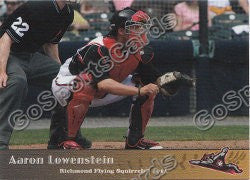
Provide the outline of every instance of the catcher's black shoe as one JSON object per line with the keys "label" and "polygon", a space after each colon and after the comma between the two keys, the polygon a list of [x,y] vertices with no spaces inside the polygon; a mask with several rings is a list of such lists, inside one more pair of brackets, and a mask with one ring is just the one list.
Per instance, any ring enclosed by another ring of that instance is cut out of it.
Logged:
{"label": "catcher's black shoe", "polygon": [[82,133],[81,135],[80,130],[77,134],[75,141],[84,149],[88,149],[91,148],[92,144],[92,142],[86,138],[82,136]]}
{"label": "catcher's black shoe", "polygon": [[[58,105],[52,113],[51,123],[50,128],[50,139],[48,143],[47,149],[62,149],[62,146],[60,146],[61,143],[67,140],[67,122],[66,107],[61,107],[63,106]],[[75,142],[80,145],[83,149],[87,149],[91,147],[92,146],[92,142],[82,136],[80,131],[79,130],[76,136],[75,141]]]}
{"label": "catcher's black shoe", "polygon": [[[80,148],[87,149],[91,148],[92,144],[92,142],[81,135],[82,134],[78,131],[75,141],[75,142],[81,146],[82,147]],[[50,141],[48,143],[47,149],[63,149],[61,145],[61,143],[65,141],[66,140],[61,138],[59,139],[50,139]]]}
{"label": "catcher's black shoe", "polygon": [[151,140],[148,140],[143,138],[139,139],[137,143],[133,145],[130,144],[128,138],[126,138],[125,150],[126,149],[139,149],[144,150],[148,149],[153,150],[163,149],[163,147],[159,145],[160,144]]}

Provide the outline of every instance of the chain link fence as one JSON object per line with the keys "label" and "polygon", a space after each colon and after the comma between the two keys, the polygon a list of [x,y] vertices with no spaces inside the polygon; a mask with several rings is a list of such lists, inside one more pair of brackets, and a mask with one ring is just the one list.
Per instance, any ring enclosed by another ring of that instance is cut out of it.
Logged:
{"label": "chain link fence", "polygon": [[[142,10],[148,13],[151,18],[158,18],[159,20],[167,14],[172,13],[176,14],[176,25],[173,29],[169,29],[158,39],[175,40],[188,40],[199,39],[199,32],[201,19],[199,19],[199,1],[153,0],[91,0],[83,0],[76,10],[81,13],[82,17],[89,22],[89,28],[78,31],[69,31],[63,39],[65,41],[88,41],[93,38],[107,34],[109,30],[109,19],[114,11],[122,9],[129,6],[133,8]],[[208,0],[208,38],[212,40],[218,40],[222,39],[226,40],[241,39],[248,39],[249,33],[249,27],[248,6],[248,0]]]}
{"label": "chain link fence", "polygon": [[[227,66],[214,64],[209,61],[198,59],[203,57],[228,64],[231,60],[239,63],[240,59],[246,59],[243,52],[246,52],[245,43],[239,43],[243,46],[236,49],[231,47],[227,41],[234,43],[237,41],[247,41],[249,37],[249,20],[247,8],[243,4],[248,5],[248,0],[209,0],[204,4],[204,0],[197,1],[153,0],[115,0],[111,1],[92,1],[92,7],[96,12],[87,9],[92,13],[84,13],[83,16],[90,24],[90,29],[81,31],[75,36],[70,31],[71,37],[67,40],[84,41],[88,41],[98,36],[107,34],[109,30],[109,19],[114,11],[122,9],[128,6],[145,11],[150,15],[151,19],[155,18],[160,20],[151,26],[161,32],[161,18],[168,14],[174,14],[176,18],[176,24],[173,28],[165,30],[164,33],[150,40],[157,41],[163,41],[157,48],[164,52],[159,52],[162,56],[157,58],[161,59],[165,52],[168,62],[166,66],[160,65],[166,71],[178,70],[199,78],[197,88],[190,89],[188,93],[182,92],[183,96],[176,96],[173,101],[169,100],[167,104],[159,99],[157,100],[158,104],[157,108],[166,108],[161,110],[163,112],[167,110],[172,113],[177,109],[176,114],[194,113],[199,109],[212,107],[221,101],[221,98],[226,91],[233,89],[238,89],[247,82],[247,67],[244,65]],[[245,109],[235,113],[238,114],[248,114]],[[242,73],[238,74],[230,68],[235,68]],[[172,65],[171,57],[173,56],[175,60]],[[195,59],[200,62],[195,64],[195,61],[189,62]],[[162,45],[166,49],[160,49]],[[156,115],[163,116],[160,113]],[[184,51],[188,51],[187,55]],[[178,40],[181,40],[179,45]]]}

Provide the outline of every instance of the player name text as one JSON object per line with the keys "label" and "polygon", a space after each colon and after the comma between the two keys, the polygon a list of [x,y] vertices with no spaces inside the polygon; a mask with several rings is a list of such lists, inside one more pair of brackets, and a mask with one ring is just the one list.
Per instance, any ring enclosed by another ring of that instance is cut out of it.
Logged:
{"label": "player name text", "polygon": [[[55,157],[57,156],[48,155],[48,157],[47,159],[43,157],[16,157],[12,155],[10,158],[9,163],[10,164],[17,165],[28,164],[32,165],[41,164],[58,165],[67,164],[73,164],[71,165],[78,164],[101,164],[99,165],[106,164],[114,164],[114,160],[113,157],[109,157],[105,156],[99,157],[92,156],[86,157]],[[44,160],[46,159],[47,161]]]}

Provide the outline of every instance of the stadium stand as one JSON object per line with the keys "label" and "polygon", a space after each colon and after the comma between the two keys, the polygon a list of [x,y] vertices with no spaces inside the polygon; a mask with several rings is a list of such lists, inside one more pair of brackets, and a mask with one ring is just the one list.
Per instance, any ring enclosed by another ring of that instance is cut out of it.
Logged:
{"label": "stadium stand", "polygon": [[[209,58],[199,58],[199,31],[193,31],[190,29],[179,31],[167,30],[161,35],[156,38],[150,36],[151,43],[157,51],[155,55],[156,64],[160,67],[161,71],[166,71],[178,70],[197,77],[197,88],[189,91],[184,90],[176,96],[167,99],[167,101],[157,98],[154,115],[158,116],[173,115],[185,115],[201,109],[211,110],[214,105],[221,103],[221,99],[224,93],[231,89],[235,89],[239,90],[242,86],[248,84],[248,54],[249,20],[248,16],[242,8],[237,0],[229,0],[233,13],[222,13],[211,19],[211,25],[208,29],[209,49]],[[91,39],[101,34],[105,35],[108,31],[108,21],[114,9],[114,4],[112,7],[112,1],[103,1],[106,5],[110,7],[110,12],[102,12],[89,14],[83,16],[90,22],[92,29],[80,32],[80,37],[70,39],[76,41],[82,41],[86,42]],[[175,5],[183,1],[147,0],[135,0],[131,3],[131,7],[144,10],[153,18],[159,19],[168,13],[174,13],[174,9]],[[127,115],[129,106],[127,105],[130,100],[128,99],[120,104],[116,104],[100,109],[94,109],[90,111],[90,116],[123,116]],[[244,115],[248,114],[248,109],[243,107],[237,111],[230,113],[234,115]],[[77,47],[76,42],[71,42],[69,46],[73,52],[72,46]],[[156,24],[150,28],[159,28],[159,25]],[[121,112],[119,107],[123,107],[124,110]],[[65,52],[62,56],[68,56]],[[236,66],[237,71],[233,70]]]}
{"label": "stadium stand", "polygon": [[[158,116],[173,115],[186,115],[201,109],[210,109],[216,104],[221,103],[221,99],[224,93],[231,89],[238,90],[248,83],[249,45],[248,41],[249,35],[249,17],[239,3],[242,0],[229,0],[233,13],[224,13],[214,17],[211,21],[211,27],[208,28],[209,52],[209,57],[199,57],[200,39],[199,31],[193,31],[190,29],[179,31],[175,31],[168,29],[161,35],[156,38],[151,36],[150,40],[153,46],[157,50],[155,54],[155,63],[160,67],[162,72],[169,71],[178,70],[193,76],[197,78],[197,88],[187,91],[183,90],[177,96],[170,98],[165,101],[160,98],[157,99],[154,115]],[[77,34],[69,31],[65,35],[60,44],[60,55],[63,61],[70,57],[75,51],[75,50],[94,38],[108,33],[109,29],[109,20],[115,8],[112,0],[98,0],[98,4],[96,1],[88,1],[88,3],[94,3],[95,9],[88,12],[84,11],[83,16],[90,24],[90,29],[81,31]],[[182,1],[170,0],[133,0],[131,7],[144,10],[153,18],[155,17],[159,19],[169,13],[174,13],[174,6]],[[129,99],[120,104],[115,104],[101,109],[91,110],[90,116],[112,116],[123,116],[127,115],[129,106],[128,105]],[[38,91],[37,87],[30,91],[29,100],[26,105],[33,103]],[[233,112],[234,115],[248,115],[248,108],[243,107],[237,111]],[[160,28],[156,25],[151,28]],[[79,12],[82,12],[79,6]],[[123,109],[122,113],[119,109]]]}
{"label": "stadium stand", "polygon": [[[215,40],[226,39],[244,39],[248,38],[249,32],[249,28],[245,27],[248,25],[249,21],[248,15],[242,9],[242,8],[237,0],[231,0],[230,3],[235,14],[222,14],[214,17],[211,22],[212,26],[209,29],[209,39]],[[77,36],[71,33],[67,33],[63,39],[63,41],[77,40],[82,41],[87,41],[98,36],[107,34],[109,27],[109,20],[112,15],[112,11],[115,9],[113,3],[112,5],[112,0],[108,1],[104,0],[100,0],[101,3],[97,3],[94,5],[101,8],[99,9],[110,9],[109,12],[95,12],[82,15],[90,24],[90,30],[81,31]],[[131,7],[144,10],[153,18],[157,18],[159,19],[168,13],[174,13],[174,6],[183,1],[179,1],[149,0],[135,0],[131,3]],[[199,31],[193,31],[190,29],[173,32],[173,30],[169,29],[164,34],[156,39],[173,40],[195,40],[199,38]],[[240,26],[237,28],[234,26]]]}

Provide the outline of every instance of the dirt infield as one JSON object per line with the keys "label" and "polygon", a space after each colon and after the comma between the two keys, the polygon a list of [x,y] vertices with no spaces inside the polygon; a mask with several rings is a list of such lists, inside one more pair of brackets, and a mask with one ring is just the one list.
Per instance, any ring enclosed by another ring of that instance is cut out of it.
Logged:
{"label": "dirt infield", "polygon": [[[225,141],[163,141],[159,143],[165,148],[163,149],[220,149],[223,147],[228,147],[231,149],[249,149],[249,141],[247,140],[229,140]],[[90,149],[123,149],[124,147],[124,142],[93,142],[92,148]],[[10,149],[46,149],[47,144],[36,144],[32,145],[14,145],[10,146]]]}

